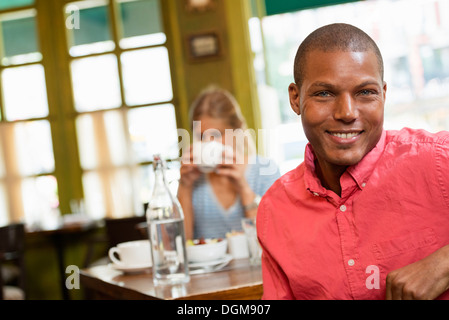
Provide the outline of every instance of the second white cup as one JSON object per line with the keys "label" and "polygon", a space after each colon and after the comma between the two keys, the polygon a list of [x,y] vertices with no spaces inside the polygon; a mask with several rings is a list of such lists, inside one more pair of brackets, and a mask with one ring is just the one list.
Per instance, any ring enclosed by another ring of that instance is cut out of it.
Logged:
{"label": "second white cup", "polygon": [[120,266],[151,266],[152,264],[150,240],[136,240],[136,241],[132,241],[120,243],[115,247],[109,248],[109,257],[112,262]]}
{"label": "second white cup", "polygon": [[249,257],[249,250],[247,238],[245,234],[243,233],[237,233],[230,235],[226,238],[228,239],[228,244],[229,252],[232,256],[234,259],[247,258]]}

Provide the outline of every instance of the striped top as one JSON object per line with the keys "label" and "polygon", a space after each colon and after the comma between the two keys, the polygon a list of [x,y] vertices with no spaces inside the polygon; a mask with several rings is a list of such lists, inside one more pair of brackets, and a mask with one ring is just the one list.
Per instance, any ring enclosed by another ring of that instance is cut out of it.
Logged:
{"label": "striped top", "polygon": [[[226,209],[219,202],[210,184],[207,179],[207,175],[204,174],[196,181],[192,197],[195,218],[194,233],[194,238],[225,238],[227,232],[236,231],[242,231],[241,220],[244,216],[244,210],[238,195],[233,205]],[[261,197],[273,183],[280,177],[280,173],[276,164],[272,161],[266,158],[259,156],[254,156],[249,159],[249,163],[246,169],[245,175],[248,183],[252,190]]]}

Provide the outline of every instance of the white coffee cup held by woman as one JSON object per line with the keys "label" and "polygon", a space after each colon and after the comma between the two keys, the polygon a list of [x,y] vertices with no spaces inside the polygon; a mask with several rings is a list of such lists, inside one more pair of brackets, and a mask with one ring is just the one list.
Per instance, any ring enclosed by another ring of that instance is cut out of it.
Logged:
{"label": "white coffee cup held by woman", "polygon": [[218,165],[225,163],[225,157],[232,157],[232,147],[223,144],[215,141],[210,141],[208,142],[196,143],[193,147],[193,163],[197,165],[200,171],[204,173],[209,173],[214,171]]}

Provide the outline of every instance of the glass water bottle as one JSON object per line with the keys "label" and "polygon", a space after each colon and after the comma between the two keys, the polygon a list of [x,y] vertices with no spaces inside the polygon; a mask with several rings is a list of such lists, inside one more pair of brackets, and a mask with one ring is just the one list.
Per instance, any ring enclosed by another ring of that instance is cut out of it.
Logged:
{"label": "glass water bottle", "polygon": [[190,280],[186,250],[186,245],[184,229],[184,215],[180,204],[178,200],[171,192],[165,177],[165,163],[159,155],[154,155],[153,167],[155,175],[155,182],[153,192],[146,214],[152,251],[153,267],[153,280],[156,285],[174,284],[185,283]]}

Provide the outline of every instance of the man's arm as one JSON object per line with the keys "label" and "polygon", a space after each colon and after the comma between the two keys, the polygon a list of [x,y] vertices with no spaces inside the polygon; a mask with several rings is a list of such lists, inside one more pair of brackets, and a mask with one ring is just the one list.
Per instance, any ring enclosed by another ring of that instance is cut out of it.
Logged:
{"label": "man's arm", "polygon": [[[434,299],[449,289],[449,245],[446,245],[423,259],[389,273],[386,280],[386,299]],[[449,197],[447,191],[449,188],[449,181],[447,173],[449,169],[449,136],[445,132],[440,132],[441,138],[436,154],[432,159],[436,164],[436,174],[441,186],[442,197],[449,208]]]}
{"label": "man's arm", "polygon": [[263,300],[291,300],[295,299],[288,282],[288,280],[285,274],[268,254],[265,251],[262,255],[262,264],[263,286]]}
{"label": "man's arm", "polygon": [[430,300],[436,298],[449,289],[449,245],[446,245],[423,259],[411,264],[391,272],[387,275],[386,284],[386,300],[408,300],[412,299],[425,300]]}

